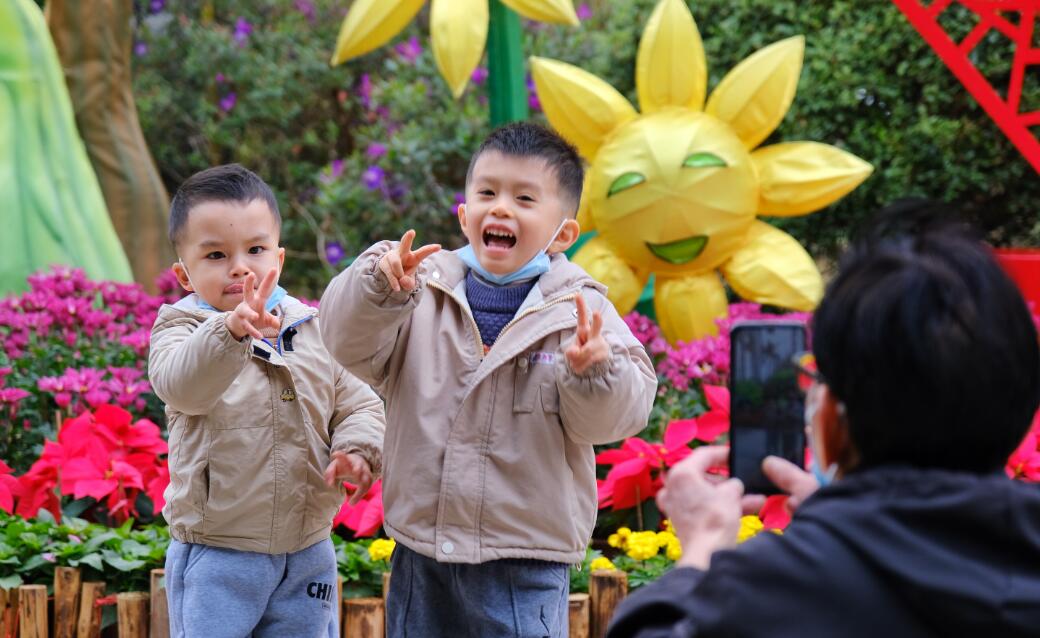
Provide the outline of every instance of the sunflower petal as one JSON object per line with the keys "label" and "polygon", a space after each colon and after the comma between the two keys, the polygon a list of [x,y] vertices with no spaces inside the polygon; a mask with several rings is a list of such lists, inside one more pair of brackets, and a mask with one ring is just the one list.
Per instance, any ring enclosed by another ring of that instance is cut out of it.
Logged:
{"label": "sunflower petal", "polygon": [[742,297],[749,301],[803,311],[813,310],[822,298],[823,290],[822,278],[811,257],[793,237],[767,223],[756,220],[748,231],[746,242],[721,269],[730,286]]}
{"label": "sunflower petal", "polygon": [[484,0],[432,0],[430,22],[431,35],[435,60],[442,75],[456,98],[461,96],[469,79],[479,63],[484,51],[488,33],[489,15],[488,2]]}
{"label": "sunflower petal", "polygon": [[707,65],[701,38],[695,22],[683,0],[662,0],[654,10],[645,28],[638,49],[636,68],[636,82],[641,110],[646,114],[672,106],[682,107],[700,111],[704,105],[707,81]]}
{"label": "sunflower petal", "polygon": [[576,26],[580,24],[572,0],[502,0],[503,4],[511,8],[521,15],[529,19],[545,22]]}
{"label": "sunflower petal", "polygon": [[426,0],[355,0],[341,26],[331,64],[334,66],[369,52],[383,45],[403,29],[419,11]]}
{"label": "sunflower petal", "polygon": [[637,116],[636,111],[624,96],[606,82],[594,75],[575,66],[546,58],[532,57],[530,61],[532,75],[543,110],[552,126],[578,148],[579,152],[587,159],[592,159],[600,146],[610,133]]}
{"label": "sunflower petal", "polygon": [[715,320],[726,315],[728,306],[725,291],[715,271],[675,278],[666,278],[658,276],[655,286],[655,310],[661,329],[668,341],[674,344],[679,340],[688,341],[709,335],[717,334],[717,326]]}
{"label": "sunflower petal", "polygon": [[747,149],[755,148],[779,125],[794,98],[801,69],[804,50],[804,36],[795,36],[775,43],[757,51],[741,62],[726,75],[709,97],[705,112],[731,125]]}
{"label": "sunflower petal", "polygon": [[645,284],[632,270],[610,247],[602,237],[594,237],[582,246],[573,259],[574,263],[585,269],[593,279],[603,283],[608,289],[608,299],[612,302],[619,313],[624,314],[632,310],[638,301]]}
{"label": "sunflower petal", "polygon": [[794,216],[806,214],[829,205],[853,190],[871,174],[873,167],[858,157],[832,146],[814,142],[791,142],[767,146],[753,152],[751,156],[760,178],[760,214],[782,216]]}

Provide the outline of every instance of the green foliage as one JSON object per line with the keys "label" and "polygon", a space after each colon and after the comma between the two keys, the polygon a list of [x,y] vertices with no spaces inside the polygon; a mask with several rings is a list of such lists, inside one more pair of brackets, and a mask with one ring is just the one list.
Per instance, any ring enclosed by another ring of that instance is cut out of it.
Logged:
{"label": "green foliage", "polygon": [[[317,295],[331,275],[347,262],[337,259],[340,249],[348,258],[379,239],[397,238],[408,226],[417,228],[420,241],[458,246],[461,241],[453,211],[463,189],[469,156],[489,129],[484,87],[472,83],[460,101],[453,101],[435,68],[429,44],[427,8],[390,45],[334,69],[328,66],[345,3],[322,0],[306,3],[184,0],[142,21],[139,38],[148,51],[136,59],[135,87],[143,128],[168,188],[174,190],[190,173],[215,163],[239,161],[260,172],[278,192],[284,218],[283,241],[289,250],[285,279],[296,294]],[[689,2],[704,39],[712,87],[747,54],[781,38],[803,33],[807,39],[805,66],[792,108],[769,142],[810,139],[843,147],[872,163],[877,171],[863,186],[834,206],[810,217],[774,220],[822,257],[836,256],[852,229],[881,205],[901,196],[920,195],[956,202],[999,243],[1027,244],[1040,242],[1040,229],[1031,204],[1040,193],[1036,174],[892,4],[884,0],[807,3],[794,0],[699,0]],[[655,0],[589,3],[594,13],[579,29],[524,22],[524,53],[564,60],[602,77],[635,103],[634,66],[639,39]],[[1006,42],[996,33],[987,36],[972,55],[981,70],[997,87],[1007,86],[1010,68]],[[424,52],[414,61],[395,51],[395,44],[417,36]],[[1040,85],[1027,83],[1022,105],[1040,106]],[[957,34],[968,24],[951,8],[942,20]],[[235,24],[246,19],[253,31],[235,40]],[[236,101],[230,109],[220,106],[233,93]],[[313,17],[299,8],[313,6]]]}
{"label": "green foliage", "polygon": [[132,529],[133,519],[116,528],[90,523],[81,519],[68,517],[58,525],[46,510],[41,510],[39,518],[29,521],[0,511],[0,565],[4,566],[0,580],[0,588],[9,589],[24,584],[45,584],[52,587],[55,566],[80,567],[84,580],[105,580],[110,592],[145,591],[149,588],[150,569],[162,568],[169,539],[166,525],[153,525]]}
{"label": "green foliage", "polygon": [[332,537],[334,543],[339,573],[343,578],[345,584],[343,593],[345,598],[376,597],[382,597],[382,575],[390,569],[389,561],[380,559],[373,560],[369,552],[369,548],[375,539],[368,539],[353,541],[347,541],[334,533]]}

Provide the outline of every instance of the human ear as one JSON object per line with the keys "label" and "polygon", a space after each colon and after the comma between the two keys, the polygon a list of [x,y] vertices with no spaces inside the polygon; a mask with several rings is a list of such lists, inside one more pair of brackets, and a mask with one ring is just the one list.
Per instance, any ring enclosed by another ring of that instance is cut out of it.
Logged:
{"label": "human ear", "polygon": [[556,237],[549,246],[547,252],[551,254],[557,253],[565,251],[575,243],[579,237],[581,232],[580,226],[575,219],[567,219],[563,224]]}
{"label": "human ear", "polygon": [[181,262],[177,260],[171,267],[179,283],[183,289],[189,292],[194,292],[194,291],[186,270]]}
{"label": "human ear", "polygon": [[821,390],[820,404],[815,417],[813,427],[816,431],[819,452],[822,458],[817,461],[821,467],[828,467],[833,463],[838,465],[839,474],[845,474],[858,463],[858,454],[852,441],[843,404],[833,393],[828,386],[822,385]]}

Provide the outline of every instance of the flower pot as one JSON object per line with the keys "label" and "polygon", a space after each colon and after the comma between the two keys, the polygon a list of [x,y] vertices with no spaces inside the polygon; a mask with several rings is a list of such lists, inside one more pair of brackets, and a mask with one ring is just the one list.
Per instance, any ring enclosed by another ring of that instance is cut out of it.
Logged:
{"label": "flower pot", "polygon": [[1034,313],[1040,312],[1040,248],[1008,248],[995,250],[998,261],[1019,287]]}

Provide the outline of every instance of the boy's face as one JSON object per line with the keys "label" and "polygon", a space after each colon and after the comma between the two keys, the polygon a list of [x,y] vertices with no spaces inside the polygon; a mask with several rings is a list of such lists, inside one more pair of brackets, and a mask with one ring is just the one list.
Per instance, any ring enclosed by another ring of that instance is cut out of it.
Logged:
{"label": "boy's face", "polygon": [[284,248],[279,247],[279,229],[274,217],[266,202],[259,198],[245,204],[238,202],[208,201],[191,208],[177,246],[178,254],[182,263],[174,263],[173,268],[183,289],[197,293],[204,300],[219,311],[232,311],[243,299],[243,280],[249,272],[255,273],[257,288],[265,274],[273,268],[280,273],[284,258]]}
{"label": "boy's face", "polygon": [[487,150],[476,159],[466,191],[466,203],[459,206],[458,214],[461,227],[482,266],[495,275],[505,275],[518,270],[547,245],[562,222],[563,226],[549,247],[549,254],[566,250],[577,239],[580,229],[576,221],[567,217],[574,205],[568,206],[561,196],[558,179],[545,160],[537,157],[519,157]]}

